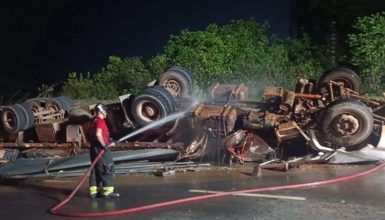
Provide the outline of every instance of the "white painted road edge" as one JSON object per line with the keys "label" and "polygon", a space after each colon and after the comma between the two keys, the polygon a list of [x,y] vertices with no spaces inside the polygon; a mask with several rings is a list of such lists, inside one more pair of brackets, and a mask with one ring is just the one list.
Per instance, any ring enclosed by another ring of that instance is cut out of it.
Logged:
{"label": "white painted road edge", "polygon": [[[242,196],[256,197],[267,198],[281,199],[294,200],[298,200],[303,201],[307,199],[304,197],[285,196],[281,195],[262,194],[248,193],[240,193],[238,194],[236,193],[233,195]],[[190,189],[189,192],[202,193],[208,194],[223,193],[223,191],[202,190],[194,189]]]}

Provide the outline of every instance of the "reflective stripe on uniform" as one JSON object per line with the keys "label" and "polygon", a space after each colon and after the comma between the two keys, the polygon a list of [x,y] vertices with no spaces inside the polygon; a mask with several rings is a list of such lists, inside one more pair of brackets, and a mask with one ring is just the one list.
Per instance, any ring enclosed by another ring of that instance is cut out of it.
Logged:
{"label": "reflective stripe on uniform", "polygon": [[114,187],[112,186],[108,186],[110,187],[103,187],[103,195],[106,196],[112,193],[113,193],[114,189]]}
{"label": "reflective stripe on uniform", "polygon": [[90,194],[92,195],[97,193],[97,186],[90,186],[89,189]]}

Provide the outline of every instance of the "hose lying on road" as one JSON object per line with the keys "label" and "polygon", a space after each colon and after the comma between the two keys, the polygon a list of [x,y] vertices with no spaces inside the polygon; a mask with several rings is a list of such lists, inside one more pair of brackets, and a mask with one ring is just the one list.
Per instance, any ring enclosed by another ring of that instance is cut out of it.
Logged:
{"label": "hose lying on road", "polygon": [[102,149],[97,156],[85,174],[74,190],[70,193],[68,197],[59,203],[49,210],[51,214],[57,214],[59,209],[67,203],[68,203],[80,188],[83,184],[87,178],[90,174],[92,170],[95,166],[104,153],[104,149]]}
{"label": "hose lying on road", "polygon": [[64,212],[60,212],[59,209],[67,203],[75,194],[79,189],[89,175],[91,171],[104,152],[104,150],[102,150],[91,165],[77,186],[70,194],[67,198],[57,204],[52,208],[49,211],[51,214],[70,217],[96,217],[111,216],[127,214],[132,214],[143,211],[175,205],[179,205],[183,203],[192,202],[202,200],[222,197],[227,196],[240,194],[245,193],[250,193],[266,191],[272,191],[304,188],[315,187],[349,181],[368,175],[384,167],[385,167],[385,162],[365,171],[350,175],[337,178],[320,181],[305,183],[289,185],[266,187],[250,189],[227,192],[220,192],[222,193],[204,195],[184,198],[142,206],[112,211],[102,212],[84,213]]}

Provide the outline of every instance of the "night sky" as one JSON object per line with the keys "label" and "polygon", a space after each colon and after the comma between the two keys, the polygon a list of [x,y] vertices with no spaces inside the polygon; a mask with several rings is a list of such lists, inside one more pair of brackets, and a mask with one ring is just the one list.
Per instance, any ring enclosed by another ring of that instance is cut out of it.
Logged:
{"label": "night sky", "polygon": [[271,32],[278,35],[289,35],[292,26],[290,20],[290,0],[192,0],[161,0],[155,1],[143,0],[134,2],[126,0],[119,1],[81,0],[4,0],[0,8],[1,46],[1,90],[11,90],[19,88],[32,89],[38,85],[55,83],[65,80],[68,72],[95,72],[104,67],[110,54],[125,57],[137,56],[149,58],[163,52],[163,47],[171,34],[178,34],[182,29],[197,30],[205,29],[207,25],[212,23],[227,24],[233,19],[248,19],[252,17],[261,22],[268,21],[271,26]]}

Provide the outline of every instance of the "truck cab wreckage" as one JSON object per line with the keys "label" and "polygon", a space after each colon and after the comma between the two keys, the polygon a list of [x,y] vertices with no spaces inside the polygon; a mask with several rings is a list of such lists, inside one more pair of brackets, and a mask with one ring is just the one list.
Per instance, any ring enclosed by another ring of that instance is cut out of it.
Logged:
{"label": "truck cab wreckage", "polygon": [[[140,160],[159,161],[202,161],[203,157],[209,161],[221,164],[250,161],[261,163],[260,167],[288,167],[288,161],[295,161],[291,165],[298,162],[298,158],[306,162],[325,162],[334,157],[337,152],[355,152],[368,147],[376,149],[385,148],[383,137],[385,119],[383,115],[385,100],[369,98],[359,95],[359,78],[352,70],[345,68],[336,68],[324,74],[318,81],[299,77],[294,90],[285,92],[282,87],[265,87],[261,101],[253,101],[248,99],[248,89],[246,85],[216,84],[209,89],[207,100],[201,101],[193,95],[193,81],[190,70],[177,66],[170,68],[140,94],[136,96],[124,95],[119,97],[119,102],[106,104],[108,113],[107,121],[113,140],[119,140],[113,150],[117,157],[133,150],[138,157],[129,156],[124,160],[136,161]],[[62,96],[51,98],[40,98],[30,99],[24,102],[0,108],[1,123],[0,144],[0,162],[11,164],[22,158],[63,156],[61,157],[81,156],[87,152],[93,115],[92,106],[87,109],[76,107],[71,99]]]}

